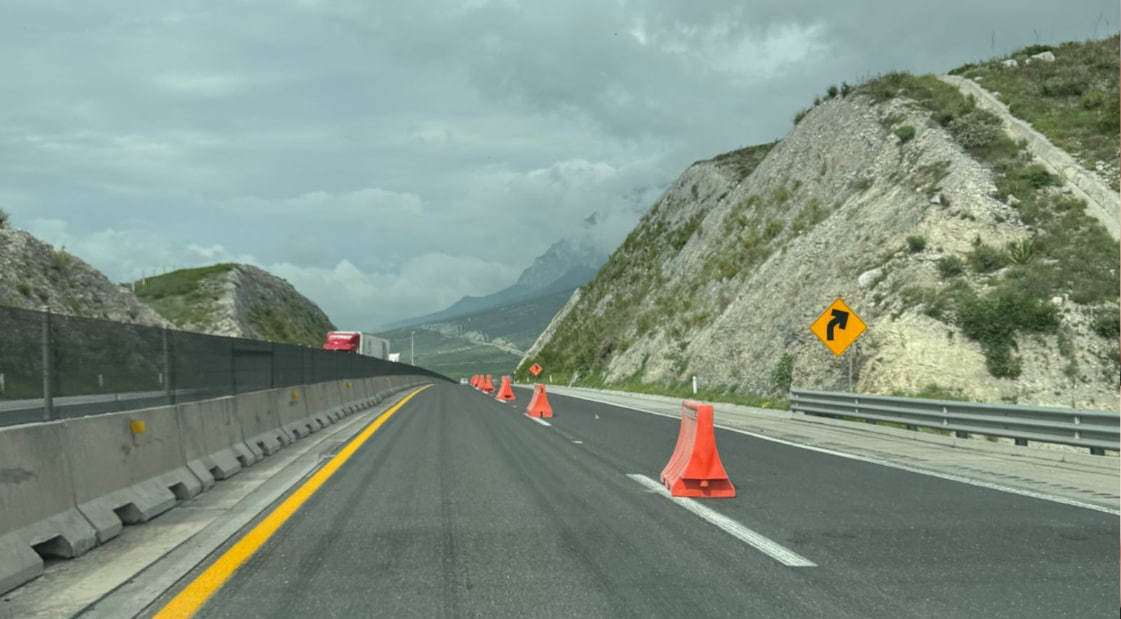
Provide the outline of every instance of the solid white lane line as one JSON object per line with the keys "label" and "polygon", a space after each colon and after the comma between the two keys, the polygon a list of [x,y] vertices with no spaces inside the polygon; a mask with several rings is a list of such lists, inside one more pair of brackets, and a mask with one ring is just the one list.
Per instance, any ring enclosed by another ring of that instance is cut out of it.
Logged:
{"label": "solid white lane line", "polygon": [[651,491],[667,498],[747,544],[790,567],[814,567],[816,564],[772,540],[717,512],[689,498],[672,496],[662,484],[648,477],[638,474],[626,474],[630,478]]}
{"label": "solid white lane line", "polygon": [[545,426],[550,426],[552,425],[548,422],[547,422],[540,418],[530,416],[528,415],[524,415],[528,418],[536,422]]}
{"label": "solid white lane line", "polygon": [[[853,454],[820,447],[802,444],[721,424],[714,424],[715,428],[729,431],[776,443],[840,457],[869,463],[914,473],[938,478],[1006,493],[1024,496],[1096,511],[1113,515],[1121,515],[1121,511],[1107,507],[1025,489],[1006,486],[984,480],[920,468],[867,456]],[[644,413],[680,420],[680,415],[664,413],[635,407],[576,394],[559,394]]]}

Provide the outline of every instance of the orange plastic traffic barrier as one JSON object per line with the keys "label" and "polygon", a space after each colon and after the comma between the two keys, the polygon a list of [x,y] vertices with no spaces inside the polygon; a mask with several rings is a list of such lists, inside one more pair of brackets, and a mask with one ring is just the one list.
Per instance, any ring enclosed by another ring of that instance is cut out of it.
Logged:
{"label": "orange plastic traffic barrier", "polygon": [[713,421],[713,406],[692,400],[683,400],[682,417],[677,443],[670,460],[661,473],[661,481],[670,491],[672,496],[693,497],[735,497],[735,488],[728,478],[719,456],[715,443]]}
{"label": "orange plastic traffic barrier", "polygon": [[473,387],[478,388],[478,375],[473,375],[470,380],[470,385]]}
{"label": "orange plastic traffic barrier", "polygon": [[515,399],[515,397],[511,389],[509,376],[503,376],[500,388],[495,398],[502,401],[511,401]]}
{"label": "orange plastic traffic barrier", "polygon": [[486,374],[481,385],[481,392],[489,394],[494,393],[495,389],[492,382],[492,378],[490,374]]}
{"label": "orange plastic traffic barrier", "polygon": [[548,402],[544,384],[535,384],[532,398],[526,410],[526,414],[531,417],[546,418],[551,418],[553,415],[551,407]]}

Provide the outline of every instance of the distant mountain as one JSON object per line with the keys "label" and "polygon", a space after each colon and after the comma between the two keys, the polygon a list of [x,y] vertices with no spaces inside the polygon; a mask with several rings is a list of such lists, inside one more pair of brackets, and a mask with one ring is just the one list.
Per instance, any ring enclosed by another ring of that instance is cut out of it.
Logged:
{"label": "distant mountain", "polygon": [[553,244],[520,275],[514,286],[535,289],[554,288],[556,282],[562,278],[570,276],[575,269],[591,270],[591,277],[576,284],[581,285],[592,278],[608,257],[586,240],[575,241],[566,239]]}
{"label": "distant mountain", "polygon": [[498,376],[511,373],[526,349],[531,345],[557,312],[573,294],[573,288],[543,294],[534,298],[442,321],[437,321],[384,331],[377,334],[390,340],[392,350],[404,351],[403,360],[408,360],[411,344],[415,349],[416,361],[418,365],[452,377],[467,376],[477,373],[490,373]]}
{"label": "distant mountain", "polygon": [[566,239],[553,244],[526,269],[512,286],[492,294],[480,297],[466,296],[442,311],[389,323],[381,328],[385,330],[442,321],[526,301],[560,292],[573,290],[594,278],[599,268],[608,257],[590,243],[582,240],[574,241]]}

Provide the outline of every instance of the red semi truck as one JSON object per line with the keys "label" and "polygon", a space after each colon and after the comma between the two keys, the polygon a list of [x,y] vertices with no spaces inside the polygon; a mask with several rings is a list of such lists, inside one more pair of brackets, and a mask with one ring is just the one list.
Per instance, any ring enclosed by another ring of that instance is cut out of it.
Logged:
{"label": "red semi truck", "polygon": [[388,340],[377,337],[371,333],[352,331],[335,331],[327,333],[326,341],[322,348],[326,350],[338,350],[383,359],[390,357]]}

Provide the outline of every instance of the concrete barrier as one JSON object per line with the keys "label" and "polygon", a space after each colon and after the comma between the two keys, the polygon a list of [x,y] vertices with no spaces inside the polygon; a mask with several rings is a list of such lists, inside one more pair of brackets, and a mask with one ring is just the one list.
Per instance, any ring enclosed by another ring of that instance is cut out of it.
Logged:
{"label": "concrete barrier", "polygon": [[202,482],[187,468],[176,406],[164,406],[155,408],[77,418],[62,422],[62,447],[69,460],[77,509],[95,528],[99,543],[104,543],[119,534],[123,525],[144,522],[175,506],[177,501],[189,499],[202,491]]}
{"label": "concrete barrier", "polygon": [[60,422],[7,427],[0,429],[0,546],[0,595],[40,575],[44,566],[42,555],[65,558],[78,556],[94,547],[97,541],[95,530],[75,507],[72,477],[62,442]]}
{"label": "concrete barrier", "polygon": [[119,535],[124,525],[147,521],[267,455],[341,418],[372,406],[403,390],[431,380],[424,376],[402,375],[336,381],[315,385],[266,390],[189,403],[52,422],[0,428],[0,593],[13,589],[43,573],[43,556],[67,558],[77,556]]}
{"label": "concrete barrier", "polygon": [[177,406],[182,442],[187,468],[202,481],[204,489],[210,488],[216,481],[228,478],[256,462],[259,458],[244,442],[241,426],[237,417],[234,397],[229,396],[187,403]]}
{"label": "concrete barrier", "polygon": [[324,427],[320,422],[309,416],[307,404],[307,389],[301,385],[293,387],[274,389],[274,399],[280,425],[293,439],[297,440],[318,431]]}
{"label": "concrete barrier", "polygon": [[[344,393],[349,393],[351,398],[355,399],[358,405],[358,410],[369,408],[372,404],[372,399],[366,381],[359,379],[353,379],[349,381],[345,381],[343,385]],[[351,414],[358,411],[351,411]]]}
{"label": "concrete barrier", "polygon": [[246,447],[259,459],[277,452],[286,445],[291,444],[294,438],[282,428],[277,411],[277,390],[271,389],[240,394],[234,397],[235,413],[240,425]]}
{"label": "concrete barrier", "polygon": [[312,418],[318,423],[321,428],[334,422],[333,418],[328,420],[326,414],[330,406],[327,400],[326,383],[305,385],[300,388],[308,416]]}

